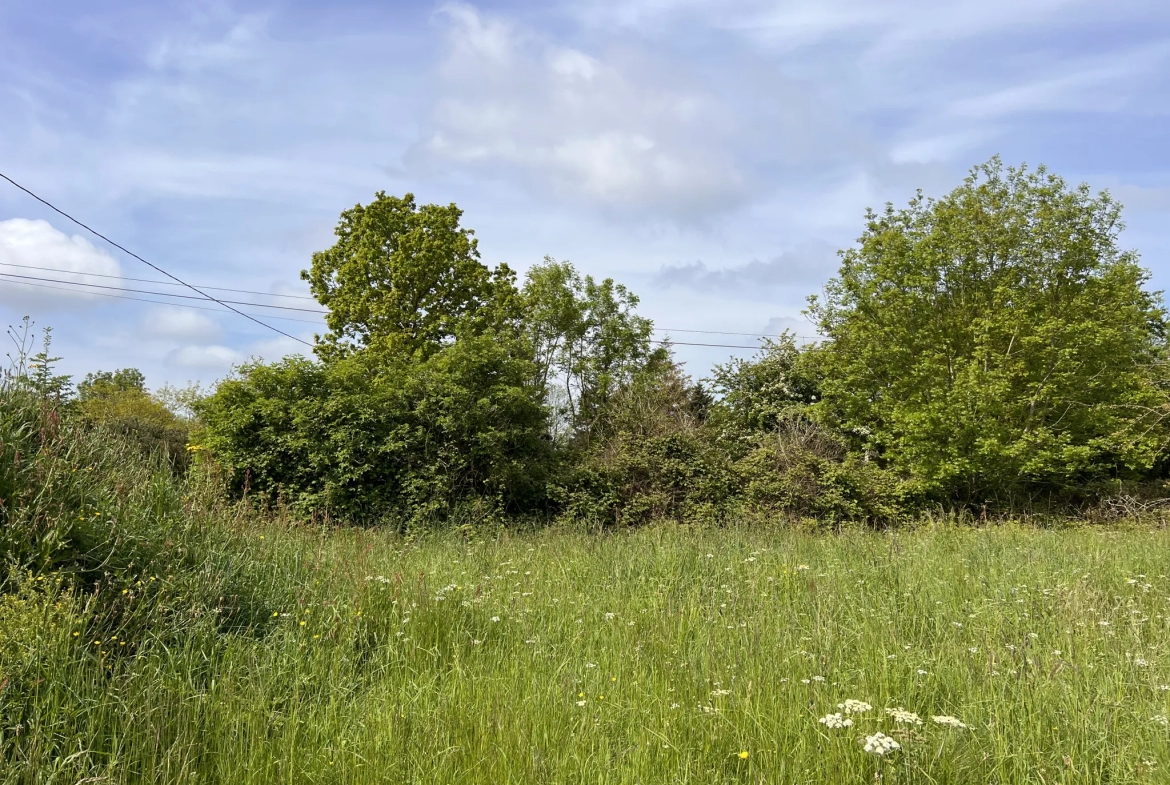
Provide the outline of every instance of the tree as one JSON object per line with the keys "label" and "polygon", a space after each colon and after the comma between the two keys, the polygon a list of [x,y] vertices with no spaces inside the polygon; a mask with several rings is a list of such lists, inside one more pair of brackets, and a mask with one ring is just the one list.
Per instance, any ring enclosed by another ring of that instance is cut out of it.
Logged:
{"label": "tree", "polygon": [[588,276],[581,277],[572,264],[547,257],[528,271],[522,295],[525,330],[532,345],[538,370],[538,380],[554,409],[554,431],[587,437],[616,391],[649,365],[666,361],[668,352],[651,347],[652,321],[635,313],[639,298],[609,277],[599,282]]}
{"label": "tree", "polygon": [[806,355],[802,354],[791,333],[786,331],[777,339],[767,339],[754,357],[748,360],[734,358],[727,363],[714,365],[710,381],[719,398],[712,411],[712,423],[723,438],[732,442],[752,441],[758,434],[775,431],[782,421],[794,412],[803,412],[818,398],[818,387]]}
{"label": "tree", "polygon": [[810,311],[830,339],[821,351],[822,416],[844,430],[864,453],[915,479],[936,496],[980,503],[1040,492],[1071,492],[1097,479],[1139,475],[1156,463],[1163,436],[1147,419],[1156,395],[1148,370],[1165,345],[1160,295],[1144,289],[1148,276],[1133,253],[1118,248],[1121,208],[1106,192],[1094,195],[1086,184],[1073,189],[1044,169],[1007,168],[997,158],[973,169],[962,185],[938,201],[917,195],[906,208],[867,213],[867,226],[856,247],[844,251],[838,276],[827,285],[823,303],[812,297]]}
{"label": "tree", "polygon": [[319,302],[330,310],[325,319],[330,332],[323,338],[319,353],[344,353],[359,347],[427,356],[460,334],[478,334],[514,317],[514,273],[503,264],[492,271],[481,263],[473,232],[458,225],[463,212],[453,204],[417,206],[411,193],[399,199],[378,191],[373,202],[343,211],[335,231],[338,241],[332,248],[313,254],[311,269],[301,273]]}

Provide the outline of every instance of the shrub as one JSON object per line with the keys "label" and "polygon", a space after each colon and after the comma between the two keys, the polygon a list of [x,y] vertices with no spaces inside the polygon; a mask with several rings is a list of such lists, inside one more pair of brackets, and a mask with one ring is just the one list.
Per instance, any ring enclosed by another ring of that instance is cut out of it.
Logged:
{"label": "shrub", "polygon": [[296,356],[271,365],[250,364],[196,406],[203,426],[197,440],[224,466],[231,489],[238,494],[251,490],[273,503],[282,495],[303,511],[329,512],[356,523],[441,519],[463,500],[480,497],[506,511],[529,509],[542,497],[549,445],[544,436],[545,418],[538,389],[531,385],[531,364],[497,335],[484,335],[458,340],[423,360],[382,362],[373,352],[359,352],[321,364]]}

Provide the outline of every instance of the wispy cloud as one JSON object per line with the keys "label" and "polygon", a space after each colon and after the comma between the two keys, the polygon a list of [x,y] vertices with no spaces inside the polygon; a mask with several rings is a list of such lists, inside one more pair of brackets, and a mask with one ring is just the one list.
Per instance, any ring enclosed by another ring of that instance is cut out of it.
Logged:
{"label": "wispy cloud", "polygon": [[836,256],[833,247],[819,243],[808,245],[779,255],[766,261],[755,260],[738,266],[711,269],[702,261],[664,267],[652,278],[652,285],[663,287],[679,287],[707,293],[734,294],[747,298],[774,297],[776,290],[795,287],[804,291],[828,279],[835,270]]}
{"label": "wispy cloud", "polygon": [[445,30],[446,56],[440,68],[440,96],[431,111],[424,137],[414,152],[418,164],[476,170],[489,177],[522,178],[547,193],[612,209],[658,210],[682,216],[736,205],[748,194],[749,179],[735,156],[735,130],[725,107],[708,88],[634,51],[587,52],[557,44],[534,31],[483,14],[467,4],[444,5],[438,17]]}

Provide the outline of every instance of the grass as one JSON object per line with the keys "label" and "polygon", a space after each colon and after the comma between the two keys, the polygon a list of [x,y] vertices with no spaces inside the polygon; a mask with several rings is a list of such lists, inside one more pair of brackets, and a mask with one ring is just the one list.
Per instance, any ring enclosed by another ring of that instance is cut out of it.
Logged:
{"label": "grass", "polygon": [[[1169,533],[1159,530],[924,529],[896,534],[815,535],[761,526],[717,530],[662,526],[608,537],[555,530],[475,542],[437,535],[413,542],[371,532],[313,532],[252,524],[237,531],[239,548],[289,591],[263,635],[196,624],[177,636],[114,640],[86,627],[85,598],[74,594],[58,611],[37,645],[42,680],[29,690],[19,733],[8,727],[3,738],[9,782],[76,782],[86,777],[115,782],[348,783],[744,783],[901,782],[1163,782],[1170,776]],[[817,721],[849,698],[873,704],[849,728],[831,729]],[[899,741],[901,749],[882,758],[863,751],[863,737],[880,731]],[[923,724],[899,724],[883,710],[897,707],[919,714]],[[932,715],[957,716],[967,730],[936,724]]]}
{"label": "grass", "polygon": [[[1090,783],[1166,782],[1170,775],[1170,532],[1162,528],[961,527],[950,523],[886,533],[811,534],[776,523],[714,529],[664,525],[606,535],[555,528],[469,540],[452,531],[410,540],[384,532],[300,527],[223,502],[199,472],[184,481],[103,431],[86,428],[0,384],[0,559],[13,569],[0,584],[0,783],[643,783]],[[820,722],[848,699],[872,705],[839,729]],[[884,757],[864,752],[865,738],[881,731],[901,746]],[[935,723],[943,715],[959,718],[965,729]]]}

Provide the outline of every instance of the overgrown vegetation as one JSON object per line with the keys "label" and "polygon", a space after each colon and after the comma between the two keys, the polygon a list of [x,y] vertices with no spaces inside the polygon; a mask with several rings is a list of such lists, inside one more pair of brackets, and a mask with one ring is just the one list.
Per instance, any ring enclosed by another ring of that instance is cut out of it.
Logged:
{"label": "overgrown vegetation", "polygon": [[1039,171],[1005,170],[993,160],[945,199],[877,214],[812,313],[827,339],[804,347],[787,335],[695,382],[658,346],[632,292],[548,258],[518,285],[507,267],[486,268],[458,210],[384,196],[343,214],[336,247],[315,256],[307,278],[331,312],[317,357],[245,365],[213,391],[149,389],[136,369],[92,373],[76,386],[56,371],[49,340],[34,354],[28,325],[12,334],[17,351],[0,393],[0,783],[739,782],[1160,782],[1169,763],[1170,552],[1163,501],[1166,398],[1164,315],[1133,255],[1117,249],[1118,206]]}
{"label": "overgrown vegetation", "polygon": [[413,522],[510,514],[575,517],[599,526],[643,523],[657,518],[722,520],[744,511],[883,524],[927,508],[1071,511],[1119,494],[1161,495],[1166,463],[1165,319],[1159,294],[1146,290],[1147,274],[1119,244],[1120,208],[1108,195],[1069,185],[1044,170],[1006,169],[994,158],[943,199],[914,198],[906,208],[870,214],[858,245],[843,252],[840,272],[808,309],[826,340],[801,347],[790,334],[765,343],[756,357],[717,366],[703,383],[688,379],[665,346],[653,346],[651,321],[637,314],[638,298],[614,280],[597,281],[552,258],[530,269],[521,288],[507,267],[486,268],[458,210],[379,195],[373,203],[343,212],[336,246],[315,256],[304,276],[330,315],[315,358],[246,366],[197,406],[203,428],[198,440],[224,467],[232,489],[355,522]]}

